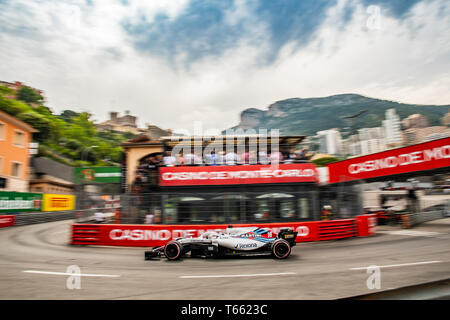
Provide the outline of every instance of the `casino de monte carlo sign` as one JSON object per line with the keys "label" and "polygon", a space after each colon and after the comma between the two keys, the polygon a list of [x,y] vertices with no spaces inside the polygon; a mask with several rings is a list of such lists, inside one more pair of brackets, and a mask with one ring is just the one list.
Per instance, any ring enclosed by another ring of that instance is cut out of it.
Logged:
{"label": "casino de monte carlo sign", "polygon": [[382,152],[354,158],[332,163],[327,166],[329,171],[329,183],[334,183],[362,179],[367,179],[381,177],[388,177],[393,175],[424,171],[447,167],[450,171],[450,138],[442,138],[444,139],[435,140],[405,147],[389,150]]}
{"label": "casino de monte carlo sign", "polygon": [[80,168],[74,168],[74,184],[86,184],[109,183],[121,183],[121,177],[122,173],[120,167],[84,167]]}

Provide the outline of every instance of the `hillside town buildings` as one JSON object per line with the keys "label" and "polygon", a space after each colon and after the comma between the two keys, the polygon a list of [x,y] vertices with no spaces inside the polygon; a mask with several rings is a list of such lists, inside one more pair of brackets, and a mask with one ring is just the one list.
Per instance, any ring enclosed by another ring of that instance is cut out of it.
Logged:
{"label": "hillside town buildings", "polygon": [[111,131],[119,132],[124,133],[130,133],[136,135],[149,135],[152,139],[157,140],[164,136],[168,136],[172,134],[172,130],[165,130],[158,127],[154,125],[147,124],[147,128],[139,128],[137,124],[138,117],[131,115],[128,109],[123,116],[119,116],[119,113],[114,111],[110,113],[110,119],[106,121],[100,123],[96,125],[98,130]]}
{"label": "hillside town buildings", "polygon": [[426,116],[419,114],[413,114],[402,120],[397,114],[395,109],[390,109],[386,111],[386,119],[382,121],[382,126],[378,127],[358,129],[358,133],[350,136],[345,139],[340,139],[339,129],[333,129],[317,132],[320,142],[320,152],[336,156],[350,157],[371,154],[403,146],[411,145],[443,138],[450,136],[450,112],[445,115],[441,120],[442,126],[429,126],[429,120]]}

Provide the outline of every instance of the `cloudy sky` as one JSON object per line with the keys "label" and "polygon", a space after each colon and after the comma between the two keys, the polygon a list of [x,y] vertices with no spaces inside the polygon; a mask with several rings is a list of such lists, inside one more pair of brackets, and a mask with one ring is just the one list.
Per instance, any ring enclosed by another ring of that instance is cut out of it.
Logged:
{"label": "cloudy sky", "polygon": [[345,93],[355,93],[402,102],[426,104],[450,104],[450,2],[446,0],[291,0],[268,1],[258,0],[58,0],[0,0],[0,80],[20,81],[45,91],[49,106],[56,112],[68,109],[92,112],[97,120],[106,120],[111,110],[129,110],[140,118],[139,126],[149,123],[165,128],[193,130],[195,121],[201,121],[204,129],[223,129],[238,124],[240,111],[249,107],[264,108],[275,101],[295,97],[306,98]]}

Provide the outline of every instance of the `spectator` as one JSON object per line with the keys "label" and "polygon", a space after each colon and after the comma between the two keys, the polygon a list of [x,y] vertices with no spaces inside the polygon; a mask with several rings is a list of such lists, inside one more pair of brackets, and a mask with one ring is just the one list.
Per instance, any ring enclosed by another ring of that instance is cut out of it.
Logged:
{"label": "spectator", "polygon": [[184,166],[185,164],[185,159],[183,153],[184,152],[179,152],[181,153],[177,155],[176,165],[177,164],[179,166]]}
{"label": "spectator", "polygon": [[201,155],[195,154],[194,155],[194,165],[203,165],[204,163]]}
{"label": "spectator", "polygon": [[145,224],[151,224],[153,223],[154,215],[150,213],[146,215],[145,220]]}
{"label": "spectator", "polygon": [[226,165],[236,165],[238,158],[237,159],[237,154],[232,150],[226,154],[225,157],[225,161]]}
{"label": "spectator", "polygon": [[329,205],[325,205],[323,206],[322,215],[322,221],[331,220],[332,216],[332,207]]}
{"label": "spectator", "polygon": [[224,165],[225,163],[225,153],[224,151],[220,151],[218,154],[218,165]]}
{"label": "spectator", "polygon": [[103,223],[105,219],[103,212],[102,213],[100,208],[97,212],[95,212],[94,216],[95,218],[95,222],[98,223]]}
{"label": "spectator", "polygon": [[165,166],[170,167],[175,166],[176,164],[176,160],[177,160],[170,152],[166,151],[163,160]]}
{"label": "spectator", "polygon": [[210,154],[205,156],[206,159],[205,160],[206,164],[213,166],[215,166],[219,164],[219,157],[216,153],[215,150],[212,150]]}
{"label": "spectator", "polygon": [[277,164],[282,162],[283,158],[282,154],[280,154],[282,153],[278,151],[276,152],[272,152],[270,155],[270,160],[272,164]]}
{"label": "spectator", "polygon": [[160,155],[149,157],[147,164],[148,179],[147,182],[151,185],[155,186],[158,182],[158,176],[157,167],[158,167],[163,164],[162,163],[162,155],[158,154]]}
{"label": "spectator", "polygon": [[257,156],[257,152],[254,150],[250,150],[249,155],[249,164],[257,164],[258,162]]}
{"label": "spectator", "polygon": [[282,157],[282,161],[284,162],[290,158],[290,151],[286,148],[285,148],[281,151]]}
{"label": "spectator", "polygon": [[196,158],[194,154],[189,151],[184,157],[185,161],[185,165],[191,166],[195,164],[195,158]]}
{"label": "spectator", "polygon": [[142,183],[147,182],[148,178],[148,174],[147,161],[143,161],[138,167],[136,171],[136,177],[137,179],[139,175],[138,184],[139,182]]}
{"label": "spectator", "polygon": [[307,153],[307,149],[304,149],[300,150],[300,151],[296,153],[296,160],[302,161],[306,161],[308,160]]}
{"label": "spectator", "polygon": [[293,153],[289,152],[291,151],[287,149],[282,152],[283,158],[283,163],[293,163],[294,161],[294,157]]}
{"label": "spectator", "polygon": [[158,163],[159,163],[156,157],[154,156],[150,156],[147,161],[146,164],[146,169],[148,170],[152,170],[156,168]]}
{"label": "spectator", "polygon": [[240,160],[239,158],[240,164],[249,164],[249,154],[248,150],[244,150],[246,151],[240,155]]}
{"label": "spectator", "polygon": [[267,151],[261,150],[258,153],[258,160],[259,164],[268,164],[269,162],[269,158],[266,152]]}
{"label": "spectator", "polygon": [[289,160],[291,164],[292,163],[295,162],[296,158],[296,156],[294,152],[290,152]]}
{"label": "spectator", "polygon": [[132,188],[134,193],[141,193],[143,186],[143,176],[137,171],[136,177],[133,183]]}
{"label": "spectator", "polygon": [[155,165],[158,166],[162,166],[164,164],[163,159],[163,155],[161,154],[157,154],[155,157]]}

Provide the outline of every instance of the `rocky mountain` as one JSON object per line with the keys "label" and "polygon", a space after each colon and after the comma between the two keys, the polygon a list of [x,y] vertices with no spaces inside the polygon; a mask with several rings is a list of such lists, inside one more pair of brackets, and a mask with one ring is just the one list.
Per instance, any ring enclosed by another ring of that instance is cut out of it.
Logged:
{"label": "rocky mountain", "polygon": [[268,106],[267,110],[252,108],[242,111],[240,123],[231,129],[254,129],[258,132],[259,128],[274,129],[280,129],[280,133],[284,135],[315,135],[317,131],[333,128],[345,129],[352,125],[352,123],[342,117],[358,114],[361,110],[367,110],[354,120],[354,128],[367,128],[380,126],[385,118],[386,109],[395,108],[401,120],[412,114],[418,113],[428,117],[430,126],[441,125],[441,118],[449,111],[450,105],[425,105],[407,104],[367,97],[355,94],[341,94],[327,97],[311,98],[294,98],[278,101]]}

